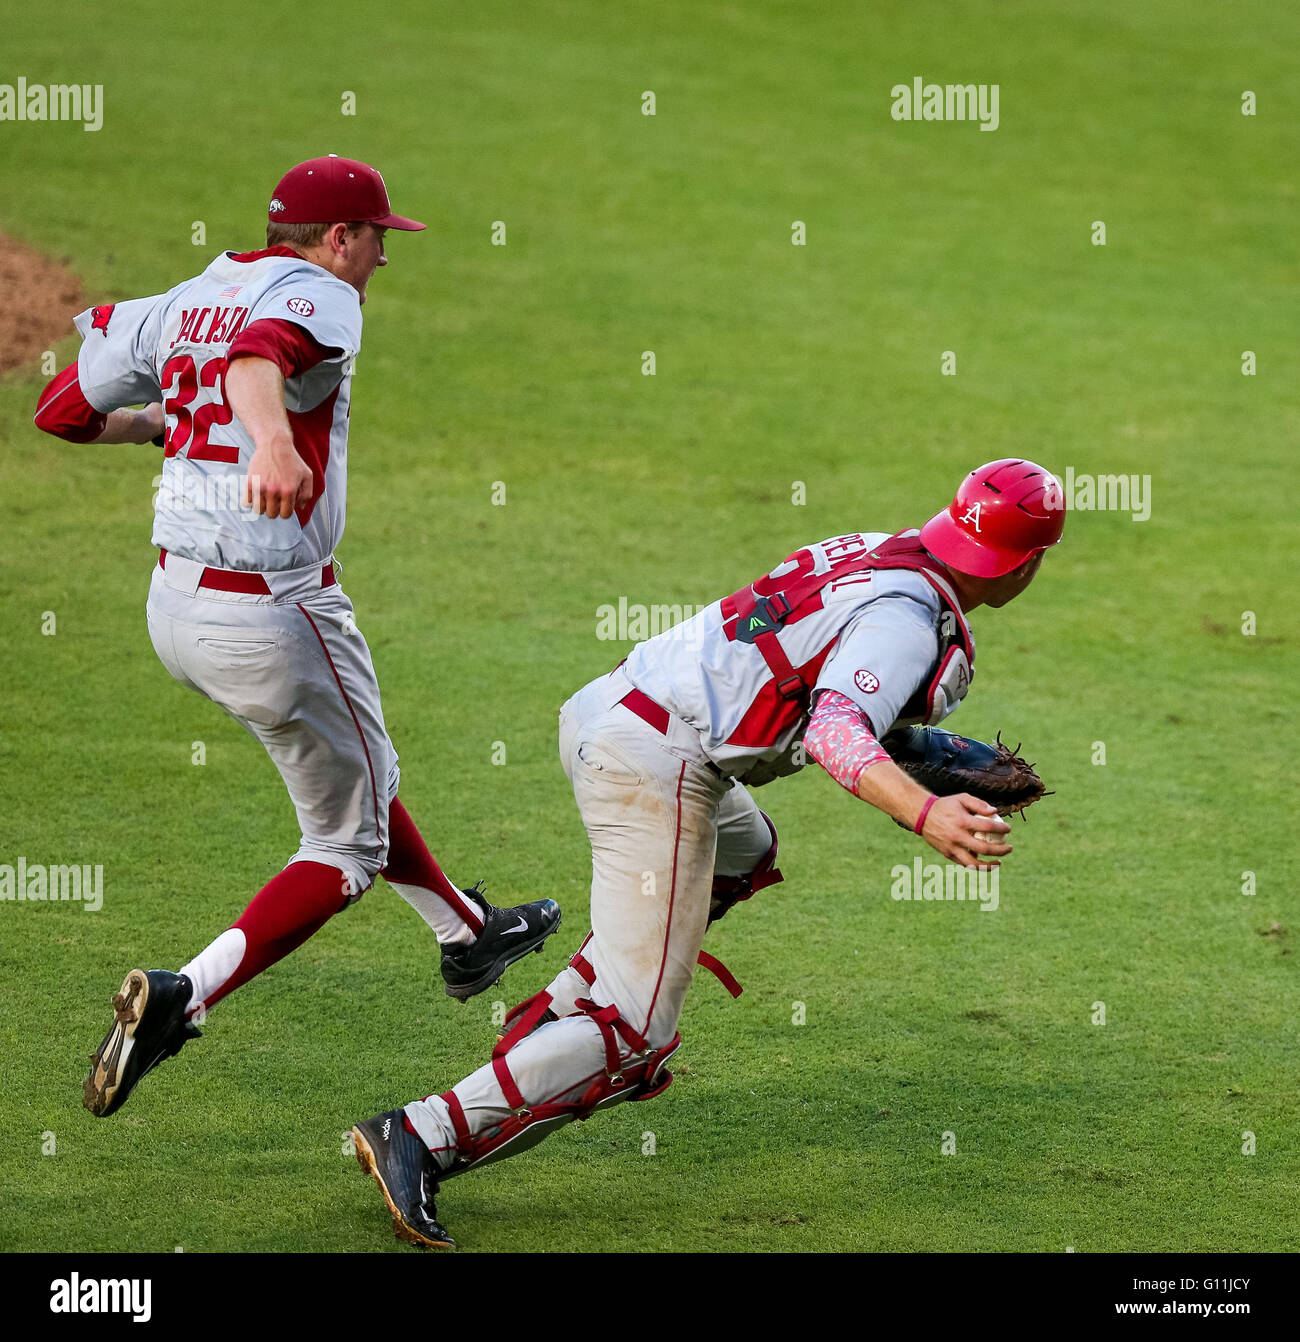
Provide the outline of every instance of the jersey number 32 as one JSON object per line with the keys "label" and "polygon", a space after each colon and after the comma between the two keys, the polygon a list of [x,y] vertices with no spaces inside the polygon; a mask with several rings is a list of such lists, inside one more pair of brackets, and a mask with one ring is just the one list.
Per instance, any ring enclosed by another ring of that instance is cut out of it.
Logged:
{"label": "jersey number 32", "polygon": [[161,375],[164,411],[169,420],[164,442],[164,456],[171,457],[185,451],[190,459],[235,463],[240,458],[237,446],[209,443],[209,433],[212,425],[226,425],[232,421],[233,413],[224,398],[224,378],[228,363],[224,357],[208,358],[199,370],[191,354],[173,356],[164,364]]}

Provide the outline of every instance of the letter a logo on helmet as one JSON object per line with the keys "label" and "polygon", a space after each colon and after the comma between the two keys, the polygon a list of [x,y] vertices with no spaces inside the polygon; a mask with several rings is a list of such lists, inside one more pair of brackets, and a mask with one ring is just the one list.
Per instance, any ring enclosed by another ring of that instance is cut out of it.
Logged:
{"label": "letter a logo on helmet", "polygon": [[1003,459],[978,467],[963,480],[952,503],[933,517],[920,529],[920,542],[943,563],[960,572],[984,578],[1001,577],[1060,541],[1064,523],[1064,494],[1059,481],[1043,467],[1025,459]]}

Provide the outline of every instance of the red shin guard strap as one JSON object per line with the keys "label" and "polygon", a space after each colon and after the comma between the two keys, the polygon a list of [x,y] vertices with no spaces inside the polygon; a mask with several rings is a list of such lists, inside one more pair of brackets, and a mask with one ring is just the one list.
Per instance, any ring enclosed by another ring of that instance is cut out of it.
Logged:
{"label": "red shin guard strap", "polygon": [[675,1034],[671,1041],[631,1068],[619,1080],[596,1073],[579,1101],[542,1100],[529,1107],[522,1107],[500,1124],[491,1136],[472,1137],[460,1106],[452,1091],[441,1096],[447,1102],[458,1142],[457,1151],[470,1164],[480,1161],[533,1123],[563,1116],[582,1121],[604,1100],[626,1089],[626,1099],[640,1101],[655,1098],[671,1085],[672,1073],[663,1068],[663,1064],[681,1044],[680,1034]]}
{"label": "red shin guard strap", "polygon": [[721,961],[702,949],[697,958],[700,966],[710,971],[723,985],[733,998],[738,998],[744,990],[738,981]]}
{"label": "red shin guard strap", "polygon": [[645,1052],[649,1047],[648,1039],[634,1029],[620,1013],[618,1008],[615,1004],[599,1007],[587,999],[575,999],[575,1007],[596,1019],[598,1024],[605,1023],[611,1026],[626,1043],[633,1053]]}
{"label": "red shin guard strap", "polygon": [[623,1082],[622,1067],[618,1043],[613,1027],[618,1015],[617,1007],[612,1005],[602,1008],[598,1007],[588,999],[579,998],[575,1000],[575,1007],[591,1018],[599,1028],[605,1053],[605,1075],[611,1081],[621,1086]]}
{"label": "red shin guard strap", "polygon": [[463,1156],[468,1156],[473,1152],[474,1140],[461,1104],[454,1091],[450,1090],[440,1096],[447,1105],[449,1114],[456,1136],[457,1152]]}
{"label": "red shin guard strap", "polygon": [[[466,1159],[477,1160],[536,1120],[565,1115],[584,1120],[600,1101],[629,1083],[620,1056],[619,1035],[634,1053],[646,1053],[650,1044],[622,1018],[616,1005],[598,1006],[588,999],[576,999],[574,1006],[593,1020],[600,1031],[605,1055],[604,1075],[594,1079],[578,1102],[541,1101],[530,1107],[510,1071],[505,1055],[527,1034],[549,1007],[553,997],[545,989],[512,1010],[508,1018],[516,1022],[495,1046],[490,1060],[493,1072],[511,1114],[491,1137],[474,1140],[454,1091],[443,1094],[456,1135],[458,1153]],[[636,1080],[644,1083],[681,1041],[678,1034],[670,1044],[629,1068]],[[664,1087],[657,1085],[651,1094],[658,1094]]]}
{"label": "red shin guard strap", "polygon": [[490,1062],[506,1102],[517,1117],[529,1116],[528,1106],[512,1075],[504,1057],[494,1054]]}
{"label": "red shin guard strap", "polygon": [[644,1053],[650,1046],[645,1036],[635,1031],[621,1015],[616,1004],[600,1006],[588,999],[577,998],[574,1004],[576,1008],[594,1021],[600,1029],[606,1057],[606,1075],[612,1084],[620,1087],[625,1083],[624,1066],[615,1034],[621,1037],[633,1054]]}
{"label": "red shin guard strap", "polygon": [[783,874],[775,866],[779,843],[776,828],[770,817],[760,810],[759,814],[768,827],[772,842],[750,877],[750,888],[752,893],[783,881]]}
{"label": "red shin guard strap", "polygon": [[544,1013],[548,1010],[553,999],[549,991],[543,990],[513,1008],[507,1017],[507,1022],[516,1021],[496,1044],[491,1055],[495,1058],[503,1056],[524,1037],[531,1032]]}

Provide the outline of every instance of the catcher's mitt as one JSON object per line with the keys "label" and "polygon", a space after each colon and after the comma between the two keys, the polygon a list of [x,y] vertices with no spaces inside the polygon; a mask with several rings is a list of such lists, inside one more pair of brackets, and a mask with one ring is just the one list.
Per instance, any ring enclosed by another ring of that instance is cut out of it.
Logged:
{"label": "catcher's mitt", "polygon": [[932,727],[910,727],[891,733],[881,742],[894,761],[919,783],[939,796],[968,793],[995,806],[1001,816],[1020,811],[1049,794],[1033,767],[1019,753],[1019,745],[1013,750],[1001,743],[1000,734],[993,745]]}

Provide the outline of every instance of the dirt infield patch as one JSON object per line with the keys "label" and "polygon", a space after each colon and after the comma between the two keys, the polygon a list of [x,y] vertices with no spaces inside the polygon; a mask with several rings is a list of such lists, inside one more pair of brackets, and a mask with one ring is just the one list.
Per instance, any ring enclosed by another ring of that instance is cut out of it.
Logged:
{"label": "dirt infield patch", "polygon": [[34,363],[43,352],[72,333],[71,318],[85,306],[82,281],[63,265],[0,233],[0,292],[5,296],[0,308],[0,374]]}

